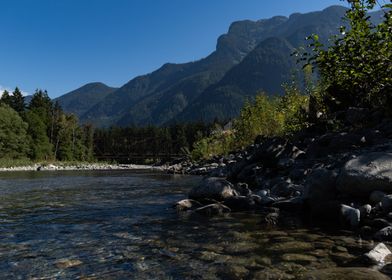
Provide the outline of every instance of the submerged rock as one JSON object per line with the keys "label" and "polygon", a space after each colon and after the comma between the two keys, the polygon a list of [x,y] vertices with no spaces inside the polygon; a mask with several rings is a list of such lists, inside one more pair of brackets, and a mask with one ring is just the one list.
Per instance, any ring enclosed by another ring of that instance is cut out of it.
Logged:
{"label": "submerged rock", "polygon": [[202,207],[202,204],[197,201],[190,199],[186,199],[179,201],[173,205],[173,208],[180,212],[183,211],[193,210],[197,208]]}
{"label": "submerged rock", "polygon": [[296,277],[285,272],[275,268],[266,268],[266,269],[259,271],[254,274],[254,280],[267,280],[265,279],[272,280],[290,280],[295,278]]}
{"label": "submerged rock", "polygon": [[282,259],[283,261],[292,262],[303,264],[307,264],[318,261],[317,260],[317,258],[313,256],[309,255],[294,253],[287,253],[282,256]]}
{"label": "submerged rock", "polygon": [[298,241],[290,241],[288,242],[284,242],[272,244],[268,249],[269,251],[279,253],[294,253],[307,251],[315,249],[311,243]]}
{"label": "submerged rock", "polygon": [[350,280],[354,279],[359,280],[386,280],[390,278],[383,274],[375,270],[367,268],[362,268],[354,267],[352,268],[348,267],[344,268],[340,267],[335,267],[337,268],[320,269],[312,271],[306,273],[302,276],[301,280]]}

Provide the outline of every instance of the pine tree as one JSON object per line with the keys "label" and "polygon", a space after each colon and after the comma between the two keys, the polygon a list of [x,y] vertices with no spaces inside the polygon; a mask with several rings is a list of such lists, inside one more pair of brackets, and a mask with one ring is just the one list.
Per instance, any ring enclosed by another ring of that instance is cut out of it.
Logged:
{"label": "pine tree", "polygon": [[11,99],[11,105],[10,105],[13,109],[19,113],[20,113],[24,112],[25,108],[25,98],[17,86],[13,92]]}

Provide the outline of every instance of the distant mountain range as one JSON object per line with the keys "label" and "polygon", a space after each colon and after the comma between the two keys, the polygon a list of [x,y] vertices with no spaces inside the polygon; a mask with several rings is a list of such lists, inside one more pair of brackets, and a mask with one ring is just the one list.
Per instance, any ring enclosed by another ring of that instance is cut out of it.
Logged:
{"label": "distant mountain range", "polygon": [[[235,117],[246,99],[254,97],[257,93],[263,91],[271,95],[282,94],[282,84],[291,80],[297,67],[291,55],[294,49],[306,44],[305,37],[314,33],[319,34],[324,42],[338,31],[343,23],[342,19],[347,9],[340,6],[332,6],[321,11],[303,14],[296,13],[289,17],[277,16],[272,18],[255,21],[248,20],[235,22],[230,26],[228,33],[219,37],[215,51],[205,58],[195,62],[180,64],[166,64],[152,73],[134,78],[120,88],[112,88],[100,83],[91,83],[57,98],[65,111],[76,114],[82,122],[89,123],[102,127],[113,125],[127,126],[132,125],[162,125],[173,122],[210,121],[216,118],[223,120]],[[373,12],[372,21],[379,22],[382,17],[381,12]]]}

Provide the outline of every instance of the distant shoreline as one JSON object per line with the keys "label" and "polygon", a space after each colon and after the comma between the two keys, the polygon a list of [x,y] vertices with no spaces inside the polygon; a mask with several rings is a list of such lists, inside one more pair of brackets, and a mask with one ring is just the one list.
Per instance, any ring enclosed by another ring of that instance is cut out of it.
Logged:
{"label": "distant shoreline", "polygon": [[66,164],[40,164],[36,163],[38,164],[33,164],[24,166],[6,167],[0,168],[0,172],[6,172],[29,171],[82,171],[90,171],[99,170],[103,171],[108,170],[143,170],[160,171],[164,171],[167,169],[163,166],[142,165],[134,164],[117,164],[95,163],[88,163]]}

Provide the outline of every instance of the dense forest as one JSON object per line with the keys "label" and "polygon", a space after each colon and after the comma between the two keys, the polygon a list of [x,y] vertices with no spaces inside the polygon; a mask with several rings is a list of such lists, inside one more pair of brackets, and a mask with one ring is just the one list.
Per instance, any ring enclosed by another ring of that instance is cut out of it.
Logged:
{"label": "dense forest", "polygon": [[35,161],[92,161],[97,160],[144,163],[148,160],[152,161],[169,160],[176,156],[181,157],[189,155],[194,143],[209,135],[214,126],[201,123],[175,124],[165,127],[150,126],[146,127],[112,127],[104,129],[94,129],[92,125],[81,125],[75,115],[64,113],[59,104],[51,100],[46,91],[37,90],[28,105],[26,105],[25,98],[17,87],[12,93],[5,91],[0,100],[0,158],[12,160],[21,159],[27,159]]}
{"label": "dense forest", "polygon": [[77,119],[74,115],[64,113],[58,103],[52,101],[49,97],[46,91],[37,90],[31,99],[30,103],[26,106],[24,97],[17,87],[12,93],[4,91],[0,100],[0,157],[3,159],[19,159],[24,158],[36,161],[62,160],[63,161],[90,161],[94,158],[93,153],[93,128],[89,125],[80,125]]}

